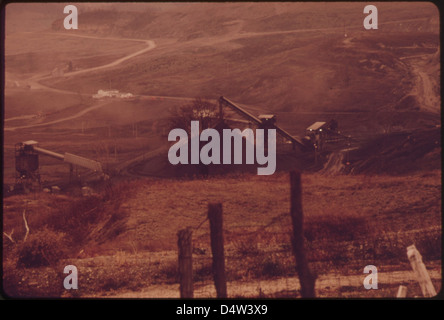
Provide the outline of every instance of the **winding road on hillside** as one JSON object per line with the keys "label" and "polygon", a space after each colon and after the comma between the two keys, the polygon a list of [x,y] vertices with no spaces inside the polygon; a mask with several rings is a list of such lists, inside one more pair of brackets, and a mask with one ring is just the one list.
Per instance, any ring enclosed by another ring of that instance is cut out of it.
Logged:
{"label": "winding road on hillside", "polygon": [[[63,74],[66,77],[71,77],[114,67],[156,48],[156,44],[153,40],[149,40],[128,38],[116,38],[114,37],[106,38],[87,35],[71,34],[47,33],[47,34],[68,36],[91,39],[121,41],[135,41],[144,43],[146,47],[129,54],[110,63],[103,65],[75,71]],[[343,30],[343,26],[339,27],[321,28],[306,29],[284,30],[264,32],[241,32],[241,27],[237,28],[232,32],[228,33],[224,36],[205,38],[205,45],[209,45],[238,39],[269,35],[288,34],[306,32],[327,32]],[[107,103],[98,103],[83,110],[74,115],[69,116],[44,123],[40,123],[22,126],[10,127],[4,127],[4,131],[10,131],[54,124],[78,118],[89,112],[102,107]],[[58,93],[79,95],[79,92],[58,89],[45,86],[39,82],[53,77],[47,74],[45,75],[39,75],[29,78],[27,81],[33,89],[47,90]],[[195,98],[186,97],[168,96],[140,95],[135,95],[138,97],[157,99],[175,100],[184,101],[191,101]],[[391,24],[423,20],[422,17],[417,19],[409,19],[390,21],[381,24]],[[33,115],[22,115],[20,119],[28,119],[33,117]],[[361,25],[354,25],[347,28],[355,28],[362,27]],[[13,118],[5,119],[5,122],[14,119],[19,119],[18,116]],[[189,42],[194,43],[198,41],[202,41],[202,39],[195,40]],[[250,109],[257,109],[253,106],[246,106]],[[424,84],[427,79],[422,78]],[[80,95],[90,95],[80,93]],[[242,25],[242,20],[239,24]]]}
{"label": "winding road on hillside", "polygon": [[[136,41],[146,43],[146,48],[137,51],[127,55],[112,62],[104,65],[89,68],[72,72],[66,73],[65,77],[77,76],[82,74],[114,67],[137,56],[156,48],[155,42],[151,40],[132,39],[124,38],[108,38],[80,35],[69,34],[68,36],[92,39],[123,41]],[[83,110],[74,115],[48,122],[16,127],[5,127],[4,131],[12,131],[18,129],[22,129],[49,125],[75,119],[82,116],[87,113],[102,107],[108,103],[105,102],[101,102]],[[41,89],[64,94],[74,94],[78,95],[80,93],[72,91],[55,89],[41,84],[40,81],[52,78],[50,75],[40,76],[31,78],[28,81],[33,89]],[[11,118],[9,119],[5,119],[5,122],[15,119],[28,119],[33,116],[26,115],[24,116]],[[51,34],[60,35],[55,33],[49,33]]]}
{"label": "winding road on hillside", "polygon": [[4,130],[10,130],[8,131],[19,129],[23,129],[41,126],[44,126],[58,123],[70,120],[73,120],[84,115],[84,114],[102,107],[108,103],[109,102],[101,102],[85,109],[73,115],[47,122],[34,124],[30,125],[16,127],[4,128]]}
{"label": "winding road on hillside", "polygon": [[438,114],[440,111],[440,106],[441,106],[439,93],[438,95],[434,89],[434,85],[431,79],[430,75],[429,75],[423,71],[416,65],[411,64],[412,70],[416,76],[416,87],[414,91],[416,94],[421,104],[421,108],[430,112]]}
{"label": "winding road on hillside", "polygon": [[[70,72],[65,74],[65,77],[77,76],[82,74],[92,72],[109,68],[114,67],[137,56],[147,52],[157,47],[156,46],[155,42],[151,40],[132,39],[124,38],[105,38],[106,40],[123,41],[136,41],[145,43],[147,47],[127,55],[112,62],[101,66],[93,67],[81,70]],[[74,35],[69,35],[71,36],[84,38],[105,40],[103,38],[90,36]],[[47,78],[51,78],[50,76],[38,79],[39,80],[43,80]]]}

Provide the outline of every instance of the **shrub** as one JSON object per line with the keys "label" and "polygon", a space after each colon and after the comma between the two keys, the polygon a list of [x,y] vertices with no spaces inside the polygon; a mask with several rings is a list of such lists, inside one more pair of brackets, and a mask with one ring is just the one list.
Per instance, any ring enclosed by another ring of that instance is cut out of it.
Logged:
{"label": "shrub", "polygon": [[60,232],[56,232],[45,228],[35,233],[30,235],[26,242],[21,243],[18,248],[18,256],[17,265],[22,267],[29,268],[46,266],[54,264],[60,260],[67,257],[67,249],[66,235]]}
{"label": "shrub", "polygon": [[86,199],[77,199],[67,206],[61,207],[53,216],[48,218],[47,221],[48,227],[56,231],[62,232],[69,229],[69,238],[74,243],[79,243],[85,239],[89,232],[88,226],[97,223],[100,219],[102,215],[101,214],[104,209],[104,203],[99,197],[89,197]]}
{"label": "shrub", "polygon": [[101,287],[100,285],[100,289],[105,291],[116,290],[126,287],[129,283],[128,279],[120,277],[119,278],[113,277],[112,278],[108,278],[101,281],[103,281]]}
{"label": "shrub", "polygon": [[233,243],[236,253],[237,253],[242,256],[252,255],[253,256],[257,255],[261,252],[260,251],[258,247],[258,243],[256,239],[252,239],[250,238],[248,239],[236,241]]}
{"label": "shrub", "polygon": [[193,271],[193,281],[203,281],[207,280],[212,279],[213,274],[213,270],[212,263],[205,263],[194,269],[194,273]]}
{"label": "shrub", "polygon": [[418,240],[416,245],[421,254],[425,259],[430,260],[441,260],[442,256],[442,238],[440,233],[438,234],[429,233],[422,238]]}
{"label": "shrub", "polygon": [[364,236],[368,233],[368,225],[366,217],[352,216],[344,216],[340,217],[327,215],[309,219],[306,223],[304,230],[304,235],[309,242],[318,239],[329,239],[332,241],[349,241],[358,239]]}
{"label": "shrub", "polygon": [[265,257],[258,262],[252,269],[254,276],[258,278],[268,277],[273,278],[271,277],[283,276],[288,274],[291,272],[286,267],[282,261],[275,257]]}
{"label": "shrub", "polygon": [[165,280],[166,283],[179,283],[179,273],[177,261],[168,261],[160,267],[159,271],[155,274],[155,278]]}

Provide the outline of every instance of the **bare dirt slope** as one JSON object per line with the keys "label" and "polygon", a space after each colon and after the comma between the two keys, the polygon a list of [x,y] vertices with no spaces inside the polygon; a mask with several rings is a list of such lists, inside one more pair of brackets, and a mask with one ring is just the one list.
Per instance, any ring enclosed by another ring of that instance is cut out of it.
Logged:
{"label": "bare dirt slope", "polygon": [[[355,175],[343,175],[332,171],[304,175],[304,211],[306,215],[306,236],[310,263],[319,276],[318,295],[326,297],[393,297],[399,284],[409,284],[409,297],[421,295],[417,283],[408,276],[409,265],[405,253],[406,246],[415,242],[439,290],[441,261],[441,220],[439,11],[430,3],[379,3],[379,30],[363,30],[363,3],[157,3],[124,5],[116,4],[79,4],[81,23],[76,35],[62,28],[62,5],[10,4],[6,15],[4,129],[4,183],[15,183],[14,143],[31,139],[39,141],[42,147],[61,153],[68,152],[101,161],[108,170],[142,159],[136,165],[156,175],[159,169],[143,157],[150,154],[165,160],[165,153],[168,130],[164,122],[171,110],[199,96],[213,100],[223,95],[245,106],[255,114],[275,113],[280,125],[294,135],[303,135],[310,123],[336,118],[343,134],[354,136],[360,148],[332,160],[332,168],[341,170],[340,161],[352,162]],[[80,282],[88,284],[76,293],[80,297],[100,296],[125,297],[171,297],[177,294],[177,268],[176,231],[186,226],[194,227],[194,265],[197,296],[211,296],[211,262],[206,213],[208,202],[223,201],[230,296],[299,297],[290,238],[288,177],[285,172],[266,178],[244,173],[199,180],[141,178],[137,172],[102,183],[91,197],[81,197],[80,187],[93,185],[81,175],[76,184],[68,185],[69,167],[57,160],[40,157],[40,171],[44,185],[62,187],[62,194],[35,193],[4,198],[3,228],[15,243],[4,235],[3,281],[8,294],[27,297],[67,295],[60,285],[60,268],[64,263],[80,266]],[[370,293],[362,289],[362,269],[367,264],[377,264],[381,273],[381,290]],[[92,97],[101,89],[133,94],[131,99]],[[22,241],[25,234],[22,215],[25,209],[31,231],[29,241]],[[33,246],[45,246],[44,255]],[[284,159],[286,163],[294,163],[292,156]]]}
{"label": "bare dirt slope", "polygon": [[[436,8],[430,4],[411,4],[404,6],[380,3],[379,29],[374,32],[362,30],[362,5],[334,3],[327,8],[315,3],[299,5],[266,3],[256,4],[212,4],[151,4],[117,9],[115,5],[107,7],[79,6],[83,24],[75,34],[62,29],[62,21],[56,10],[43,10],[40,5],[25,9],[10,5],[5,55],[6,79],[5,103],[6,165],[12,169],[12,145],[32,133],[36,139],[50,128],[71,130],[94,135],[90,142],[111,138],[115,146],[127,144],[111,132],[122,132],[123,125],[135,136],[134,124],[143,121],[139,128],[152,139],[165,141],[165,129],[160,126],[170,110],[198,96],[216,100],[221,94],[252,108],[254,113],[276,113],[279,124],[293,135],[303,135],[306,127],[315,121],[337,118],[342,133],[363,138],[395,130],[411,130],[440,124],[439,59],[438,18]],[[135,98],[129,101],[110,99],[99,101],[91,96],[101,89],[115,89],[133,94]],[[22,11],[31,15],[26,33],[12,23]],[[37,24],[44,16],[51,21],[51,25]],[[122,162],[133,156],[128,154],[116,160]],[[82,156],[98,157],[85,150]],[[135,151],[139,155],[154,148]],[[30,32],[35,23],[37,32]],[[15,128],[21,132],[8,133]],[[72,132],[64,132],[72,139]]]}
{"label": "bare dirt slope", "polygon": [[[361,15],[351,14],[361,6],[334,4],[327,10],[318,10],[320,5],[288,6],[283,9],[273,4],[249,5],[223,4],[202,4],[197,10],[191,6],[171,6],[161,11],[148,9],[143,13],[126,12],[121,15],[112,10],[88,11],[82,14],[83,21],[80,33],[112,39],[117,36],[128,39],[135,38],[146,40],[152,39],[158,46],[157,50],[133,58],[133,62],[97,74],[80,71],[83,76],[64,79],[54,79],[47,84],[70,91],[94,92],[109,85],[108,80],[112,79],[113,85],[125,91],[141,94],[194,97],[199,96],[214,98],[222,93],[238,101],[260,106],[271,111],[338,110],[372,110],[391,107],[411,90],[417,80],[409,74],[414,73],[422,79],[427,70],[421,71],[421,64],[401,59],[413,55],[428,59],[427,54],[437,53],[438,39],[435,20],[429,18],[436,8],[426,5],[421,11],[424,17],[407,16],[415,7],[409,7],[394,14],[394,7],[381,5],[381,24],[378,33],[362,31]],[[79,58],[81,51],[90,53],[83,38],[81,47],[71,55],[75,66],[84,68]],[[14,56],[7,55],[7,71],[15,65]],[[426,89],[438,81],[438,74],[434,73],[426,85]],[[104,52],[116,54],[116,50],[100,46]],[[58,39],[65,33],[56,22],[53,27],[61,33]],[[318,18],[316,23],[308,19],[315,11]],[[15,60],[22,66],[27,57]],[[7,38],[7,45],[15,38],[15,34]],[[432,109],[436,111],[436,98]],[[74,41],[67,32],[67,39]],[[34,63],[42,67],[46,63]],[[430,106],[424,106],[425,110],[430,110]]]}

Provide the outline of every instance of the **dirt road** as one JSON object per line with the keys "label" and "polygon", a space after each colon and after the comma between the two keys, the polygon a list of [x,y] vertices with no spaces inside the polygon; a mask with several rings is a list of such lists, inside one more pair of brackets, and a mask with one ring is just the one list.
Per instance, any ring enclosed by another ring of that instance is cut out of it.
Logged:
{"label": "dirt road", "polygon": [[[123,38],[106,38],[106,40],[123,41],[136,41],[145,43],[147,47],[127,55],[112,62],[104,65],[85,69],[64,74],[66,76],[76,76],[87,73],[114,67],[137,56],[156,48],[156,44],[151,40],[147,40]],[[77,114],[49,122],[15,127],[5,127],[4,131],[11,131],[15,130],[48,125],[62,122],[75,119],[89,112],[102,107],[107,103],[101,102],[83,110]],[[46,86],[39,82],[43,80],[52,78],[52,76],[44,75],[35,76],[27,80],[32,89],[46,90],[58,93],[79,95],[78,92],[57,89]],[[82,35],[78,35],[66,34],[66,36],[93,39],[98,39],[102,40],[105,38]],[[4,120],[7,121],[21,119],[28,119],[33,117],[33,115],[25,115]],[[166,96],[161,98],[167,98]]]}
{"label": "dirt road", "polygon": [[439,113],[441,104],[439,93],[434,90],[434,86],[436,86],[432,77],[429,73],[424,70],[426,61],[433,57],[436,53],[426,54],[411,56],[403,57],[401,60],[407,64],[415,76],[415,84],[409,94],[416,96],[420,104],[420,108],[429,112],[434,113]]}
{"label": "dirt road", "polygon": [[[246,298],[258,298],[260,293],[264,295],[272,295],[278,292],[293,292],[300,289],[299,277],[289,277],[276,279],[238,282],[227,282],[228,296],[232,298],[238,296]],[[366,290],[362,284],[366,274],[356,275],[325,274],[319,277],[316,282],[316,290],[319,296],[331,296],[338,297],[337,292],[342,288],[361,288],[364,295],[367,292],[369,296],[374,297],[372,290]],[[115,293],[112,295],[105,295],[109,298],[180,298],[178,283],[172,285],[154,285],[136,292],[127,292]],[[392,298],[396,298],[397,289],[396,285],[408,283],[413,287],[418,285],[415,279],[412,271],[395,271],[393,272],[378,272],[378,286],[382,287],[390,285],[394,285]],[[212,298],[216,297],[216,292],[213,283],[209,282],[195,285],[194,298]],[[440,271],[435,270],[429,270],[432,279],[441,279]],[[91,297],[104,297],[100,295],[94,295]],[[360,295],[361,298],[365,296]]]}
{"label": "dirt road", "polygon": [[19,129],[23,129],[35,127],[44,126],[58,123],[70,120],[73,120],[80,117],[89,112],[105,106],[108,102],[101,102],[83,110],[74,115],[55,120],[43,123],[39,123],[30,125],[15,127],[5,127],[4,130],[7,131],[13,131]]}
{"label": "dirt road", "polygon": [[429,75],[415,67],[414,70],[417,75],[418,96],[421,103],[421,108],[434,113],[440,113],[440,99],[438,98],[433,90],[433,86]]}
{"label": "dirt road", "polygon": [[[156,48],[156,44],[153,40],[149,40],[126,38],[105,38],[86,35],[64,34],[62,36],[68,36],[81,38],[118,41],[122,42],[135,41],[145,43],[146,47],[107,64],[76,71],[65,73],[64,77],[71,77],[115,67],[140,55]],[[342,30],[344,27],[330,28],[325,28],[303,29],[263,32],[242,32],[242,21],[237,21],[238,26],[232,31],[223,36],[209,38],[205,38],[205,45],[209,45],[244,38],[270,35],[287,34],[309,32],[324,32]],[[420,95],[425,99],[423,108],[431,110],[432,108],[436,113],[436,108],[430,104],[435,105],[435,101],[431,101],[432,97],[430,94],[432,89],[430,82],[426,74],[420,71],[417,71],[418,76],[421,80],[422,86],[422,91]],[[23,126],[3,128],[8,131],[48,125],[75,119],[91,111],[104,106],[103,102],[83,110],[75,115],[45,123],[41,123]],[[45,90],[64,94],[87,95],[77,92],[57,89],[46,86],[39,82],[43,80],[53,78],[49,75],[34,76],[25,81],[29,83],[32,89]],[[192,101],[194,98],[186,97],[165,96],[143,95],[136,96],[151,99],[159,99],[183,101]],[[379,24],[394,24],[404,22],[424,20],[420,18],[418,19],[409,19],[385,22]],[[202,39],[198,39],[187,44],[201,44]],[[248,109],[257,110],[255,106],[244,106]],[[22,115],[23,119],[32,117],[34,115]],[[357,28],[362,26],[354,25],[348,28]],[[62,35],[57,33],[49,33],[47,34]],[[13,119],[5,119],[5,121],[9,121]]]}

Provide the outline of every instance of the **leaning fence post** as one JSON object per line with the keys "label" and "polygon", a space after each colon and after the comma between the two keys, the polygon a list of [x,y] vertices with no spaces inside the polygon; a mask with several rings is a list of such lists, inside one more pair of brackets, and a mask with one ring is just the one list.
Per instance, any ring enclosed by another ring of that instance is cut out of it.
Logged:
{"label": "leaning fence post", "polygon": [[178,247],[179,251],[178,253],[179,267],[180,289],[180,298],[193,298],[193,286],[192,263],[192,231],[188,228],[181,230],[177,232],[178,240]]}
{"label": "leaning fence post", "polygon": [[407,294],[407,287],[402,285],[400,285],[398,289],[397,296],[397,298],[405,298]]}
{"label": "leaning fence post", "polygon": [[407,247],[407,255],[412,267],[413,271],[414,271],[418,281],[421,288],[422,293],[424,297],[432,297],[437,295],[434,287],[431,281],[430,277],[422,260],[422,256],[416,248],[415,245],[410,245],[412,246]]}
{"label": "leaning fence post", "polygon": [[213,274],[217,296],[217,298],[227,298],[227,292],[225,270],[224,244],[223,235],[222,203],[214,203],[208,205],[208,215],[210,227],[211,245],[212,252],[213,258]]}
{"label": "leaning fence post", "polygon": [[316,276],[310,271],[306,257],[304,247],[303,224],[302,197],[301,175],[300,172],[290,171],[290,190],[291,206],[290,211],[293,229],[292,243],[293,247],[293,252],[296,259],[297,267],[301,288],[301,294],[303,298],[311,298],[315,297],[315,284]]}

